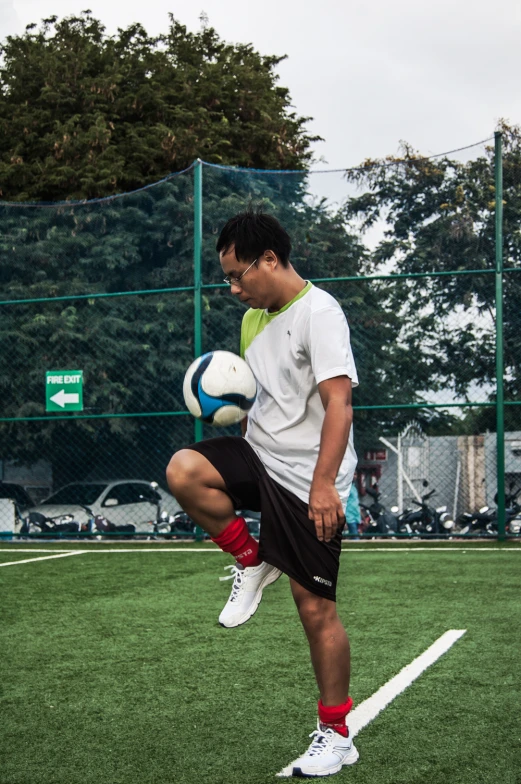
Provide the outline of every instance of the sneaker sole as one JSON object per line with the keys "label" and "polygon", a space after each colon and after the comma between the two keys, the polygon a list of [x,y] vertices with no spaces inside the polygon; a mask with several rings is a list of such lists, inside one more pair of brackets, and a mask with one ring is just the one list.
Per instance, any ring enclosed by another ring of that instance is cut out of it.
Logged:
{"label": "sneaker sole", "polygon": [[331,776],[341,771],[342,767],[353,765],[359,760],[359,753],[354,745],[351,751],[347,757],[340,763],[336,767],[325,769],[311,773],[302,771],[301,767],[288,766],[275,776],[279,777],[310,778]]}
{"label": "sneaker sole", "polygon": [[281,577],[282,573],[280,570],[277,570],[278,574],[274,574],[273,572],[268,573],[260,585],[255,595],[255,599],[250,608],[253,608],[248,614],[241,616],[239,620],[231,625],[227,625],[219,621],[219,625],[224,628],[235,628],[246,623],[256,612],[260,604],[262,597],[262,593],[265,587],[277,581]]}

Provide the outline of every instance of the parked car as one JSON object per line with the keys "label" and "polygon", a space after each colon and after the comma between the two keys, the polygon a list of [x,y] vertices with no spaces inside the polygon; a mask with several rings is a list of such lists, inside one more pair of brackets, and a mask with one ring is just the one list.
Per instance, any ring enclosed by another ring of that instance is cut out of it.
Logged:
{"label": "parked car", "polygon": [[40,504],[30,507],[26,512],[36,512],[58,521],[61,516],[72,516],[75,521],[85,525],[91,517],[101,516],[115,525],[135,524],[137,532],[152,532],[152,525],[156,520],[159,500],[162,510],[173,515],[180,511],[181,507],[174,497],[156,484],[141,480],[75,482],[64,486]]}
{"label": "parked car", "polygon": [[33,506],[33,501],[23,486],[12,483],[0,482],[0,499],[6,499],[4,498],[12,499],[17,505],[21,511]]}
{"label": "parked car", "polygon": [[24,487],[13,483],[0,482],[0,531],[7,531],[14,532],[21,524],[21,518],[27,509],[33,506],[33,501],[28,494]]}

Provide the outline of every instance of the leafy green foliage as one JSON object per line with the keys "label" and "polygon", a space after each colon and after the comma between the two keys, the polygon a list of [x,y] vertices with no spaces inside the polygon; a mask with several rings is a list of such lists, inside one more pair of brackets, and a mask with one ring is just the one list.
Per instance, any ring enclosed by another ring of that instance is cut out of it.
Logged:
{"label": "leafy green foliage", "polygon": [[[405,144],[402,156],[367,162],[358,170],[349,173],[349,179],[365,189],[363,193],[347,202],[344,213],[348,221],[356,220],[366,229],[385,217],[387,229],[371,257],[369,265],[374,272],[384,269],[405,274],[495,270],[495,196],[493,148],[487,148],[485,155],[465,163],[446,158],[430,159],[420,156]],[[469,392],[483,386],[486,400],[488,386],[495,381],[495,275],[468,275],[410,279],[393,287],[391,300],[406,326],[404,337],[410,350],[420,334],[418,348],[424,356],[431,354],[432,370],[438,381],[433,388],[446,386],[463,399],[469,399]],[[504,256],[506,268],[521,269],[521,235],[519,231],[521,200],[521,128],[501,125],[504,143]],[[521,278],[517,273],[506,273],[504,280],[504,329],[506,393],[514,401],[521,393],[521,345],[519,341]],[[413,343],[409,341],[408,330],[414,324],[421,327],[412,331]]]}
{"label": "leafy green foliage", "polygon": [[78,17],[45,19],[39,29],[30,24],[24,35],[8,37],[0,48],[4,60],[0,75],[0,197],[9,201],[88,199],[135,189],[188,166],[199,157],[211,162],[272,169],[301,168],[311,159],[310,142],[316,139],[305,131],[306,119],[291,111],[289,91],[277,83],[276,66],[284,58],[260,55],[249,45],[224,43],[211,27],[192,34],[171,16],[168,32],[152,38],[139,23],[108,37],[101,22],[85,11]]}
{"label": "leafy green foliage", "polygon": [[[225,220],[252,202],[279,217],[293,239],[292,261],[303,277],[326,279],[319,283],[339,300],[349,319],[361,384],[354,397],[358,406],[422,403],[430,393],[446,390],[468,397],[476,383],[488,383],[494,376],[493,323],[493,275],[412,280],[331,282],[330,278],[393,269],[406,273],[492,268],[494,255],[493,175],[491,154],[465,164],[447,159],[431,161],[405,147],[402,158],[367,163],[348,176],[364,189],[341,210],[314,199],[307,167],[311,157],[306,121],[291,111],[288,91],[277,84],[275,57],[263,57],[249,46],[225,44],[210,27],[192,35],[172,17],[167,34],[153,38],[138,24],[109,37],[89,12],[59,21],[53,17],[4,42],[0,86],[0,177],[2,198],[16,203],[0,205],[0,283],[3,301],[53,297],[52,303],[4,305],[0,335],[0,392],[4,417],[44,417],[44,371],[66,367],[84,369],[86,415],[111,415],[181,411],[183,375],[193,355],[193,294],[189,291],[168,292],[164,289],[190,287],[193,281],[193,171],[167,176],[173,170],[189,167],[198,155],[213,165],[203,168],[203,282],[222,284],[214,243]],[[56,483],[89,476],[135,475],[160,480],[171,451],[192,440],[192,420],[187,417],[91,420],[73,416],[65,420],[5,424],[0,431],[1,456],[31,462],[43,455],[53,462]],[[243,310],[224,288],[203,289],[203,348],[237,350]],[[520,131],[505,127],[505,235],[508,266],[519,265]],[[506,277],[505,322],[508,394],[519,395],[519,343],[515,341],[519,283],[514,275]],[[407,410],[359,411],[355,430],[358,450],[378,444],[378,435],[394,433],[410,419]],[[370,227],[385,216],[387,233],[373,253],[363,245],[358,226]],[[417,416],[431,432],[448,432],[456,421],[445,414],[425,414]],[[251,167],[298,170],[289,174],[252,171]],[[478,313],[479,319],[454,320],[460,313]],[[97,295],[133,292],[131,296],[97,299]],[[31,200],[57,201],[52,205],[26,205]],[[218,168],[222,163],[251,169]]]}

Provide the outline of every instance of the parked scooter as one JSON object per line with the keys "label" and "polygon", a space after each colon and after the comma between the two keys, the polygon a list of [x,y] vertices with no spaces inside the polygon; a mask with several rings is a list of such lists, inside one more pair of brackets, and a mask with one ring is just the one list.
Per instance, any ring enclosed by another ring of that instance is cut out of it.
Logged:
{"label": "parked scooter", "polygon": [[171,533],[174,525],[175,519],[174,515],[170,515],[165,511],[160,511],[158,508],[158,513],[155,520],[150,523],[153,528],[154,538],[161,536],[165,537]]}
{"label": "parked scooter", "polygon": [[364,535],[381,536],[391,536],[396,534],[398,530],[397,508],[394,506],[390,512],[380,501],[381,494],[378,489],[377,485],[365,489],[365,493],[373,498],[373,502],[369,505],[359,504],[365,514],[362,528]]}
{"label": "parked scooter", "polygon": [[82,532],[91,533],[93,528],[91,520],[85,526],[74,520],[73,515],[61,515],[57,517],[49,517],[37,512],[30,512],[23,520],[20,532],[22,536],[34,533],[42,533],[47,535],[76,534]]}
{"label": "parked scooter", "polygon": [[[162,510],[158,504],[158,514],[156,520],[152,523],[154,535],[166,538],[185,537],[196,537],[197,531],[196,532],[197,525],[187,513],[182,510],[172,515]],[[247,510],[238,510],[237,515],[243,516],[248,527],[249,532],[254,536],[258,537],[260,532],[260,513]],[[202,536],[207,537],[207,533]]]}
{"label": "parked scooter", "polygon": [[[153,538],[161,537],[169,539],[179,537],[185,538],[195,536],[196,530],[196,524],[185,511],[181,510],[172,515],[162,508],[162,496],[157,492],[155,492],[153,499],[147,499],[156,505],[156,519],[151,522],[153,529]],[[157,491],[158,484],[152,481],[151,486],[153,490]]]}
{"label": "parked scooter", "polygon": [[[433,507],[426,502],[437,492],[433,489],[421,495],[421,502],[415,499],[411,499],[413,503],[420,507],[417,510],[407,509],[399,516],[399,532],[405,534],[412,536],[433,535],[446,535],[452,533],[454,528],[454,522],[451,516],[447,511],[447,506]],[[425,479],[422,486],[428,487],[428,483]]]}
{"label": "parked scooter", "polygon": [[151,486],[153,491],[156,491],[153,498],[146,498],[156,506],[156,519],[150,523],[153,529],[153,538],[161,537],[170,539],[178,536],[185,537],[190,536],[195,536],[196,530],[196,524],[187,513],[181,510],[172,515],[162,508],[162,497],[157,491],[158,484],[152,481]]}
{"label": "parked scooter", "polygon": [[[518,500],[518,499],[521,494],[521,486],[517,491],[513,492],[514,483],[510,484],[509,492],[505,497],[505,515],[506,529],[509,534],[517,535],[521,534],[521,505]],[[496,504],[497,502],[497,495],[496,497]]]}
{"label": "parked scooter", "polygon": [[[509,492],[505,494],[505,528],[507,533],[516,534],[521,533],[521,506],[517,500],[521,494],[521,488],[514,491],[515,482],[511,482],[509,486]],[[498,533],[498,517],[496,508],[492,523],[494,529],[494,533]],[[494,500],[497,507],[498,499],[498,494],[496,493]]]}
{"label": "parked scooter", "polygon": [[158,504],[158,513],[155,521],[152,522],[154,537],[174,538],[177,536],[187,537],[195,536],[196,529],[196,525],[189,515],[183,511],[179,511],[173,515],[161,510],[160,504]]}
{"label": "parked scooter", "polygon": [[[457,532],[461,534],[467,534],[479,536],[496,536],[498,532],[498,517],[497,508],[492,510],[487,506],[482,506],[479,511],[474,513],[466,512],[459,516],[457,523]],[[521,494],[521,488],[514,492],[514,483],[512,482],[509,487],[509,492],[505,494],[505,526],[507,533],[514,534],[521,534],[521,506],[517,500]],[[498,498],[497,492],[493,500],[497,506]]]}
{"label": "parked scooter", "polygon": [[103,534],[112,534],[120,536],[124,535],[128,537],[133,536],[136,532],[136,526],[133,524],[115,524],[102,515],[96,515],[93,519],[95,530]]}
{"label": "parked scooter", "polygon": [[496,513],[489,508],[491,507],[485,505],[477,511],[472,513],[468,512],[464,512],[458,517],[456,525],[456,533],[462,535],[493,536],[496,532],[494,529],[494,520]]}

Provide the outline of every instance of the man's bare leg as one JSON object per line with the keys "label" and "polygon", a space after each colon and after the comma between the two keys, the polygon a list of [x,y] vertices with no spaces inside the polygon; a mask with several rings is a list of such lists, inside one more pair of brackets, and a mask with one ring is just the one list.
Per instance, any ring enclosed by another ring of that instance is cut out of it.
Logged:
{"label": "man's bare leg", "polygon": [[213,538],[217,538],[225,529],[235,517],[232,501],[227,493],[225,484],[220,474],[210,462],[200,453],[190,449],[183,449],[174,454],[167,468],[167,481],[170,490],[187,514]]}
{"label": "man's bare leg", "polygon": [[335,602],[312,593],[292,579],[290,579],[291,589],[310,648],[311,659],[322,702],[326,706],[335,706],[343,704],[348,700],[350,676],[350,647],[347,634],[337,614]]}
{"label": "man's bare leg", "polygon": [[277,774],[280,778],[329,776],[340,771],[342,767],[354,764],[360,758],[349,734],[346,718],[353,702],[348,696],[350,673],[350,650],[348,637],[337,614],[335,602],[313,594],[291,578],[291,590],[309,643],[312,663],[321,697],[318,706],[319,722],[317,732],[313,733],[313,740],[307,751]]}
{"label": "man's bare leg", "polygon": [[259,544],[251,535],[243,518],[237,517],[222,476],[207,458],[195,450],[185,449],[176,453],[171,460],[167,469],[167,479],[170,490],[190,517],[205,530],[222,550],[233,555],[236,560],[233,585],[230,597],[219,617],[219,623],[223,626],[229,628],[241,625],[249,620],[255,612],[261,600],[263,589],[280,577],[280,570],[258,559]]}

